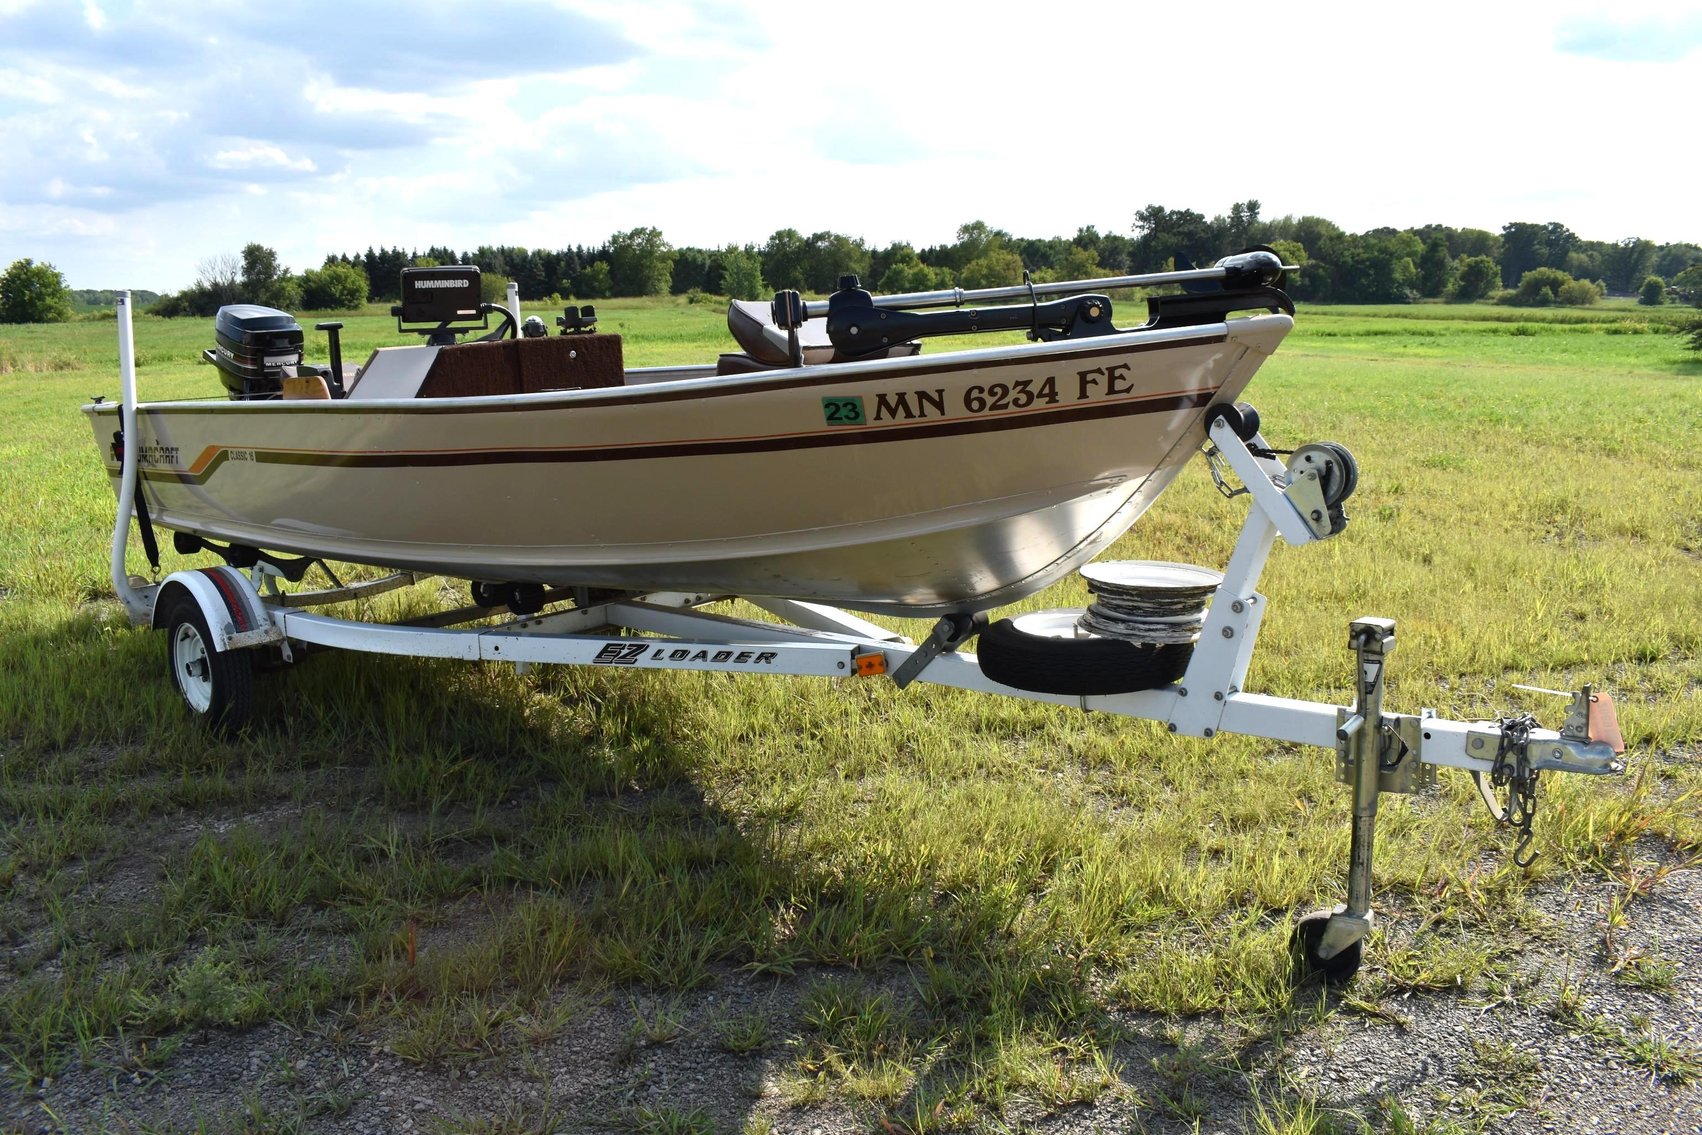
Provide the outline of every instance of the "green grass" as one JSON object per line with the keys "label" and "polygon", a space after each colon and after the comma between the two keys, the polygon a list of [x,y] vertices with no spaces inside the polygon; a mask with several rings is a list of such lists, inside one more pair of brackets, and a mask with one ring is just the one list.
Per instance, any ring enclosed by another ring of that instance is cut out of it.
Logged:
{"label": "green grass", "polygon": [[[1205,1014],[1248,1041],[1201,1062],[1179,1046],[1156,1109],[1190,1123],[1202,1077],[1242,1077],[1253,1045],[1299,1027],[1286,969],[1291,914],[1339,900],[1347,855],[1347,791],[1333,782],[1331,755],[1242,738],[1175,739],[1156,726],[923,687],[710,675],[507,668],[331,654],[260,681],[262,712],[250,735],[221,743],[194,730],[168,685],[158,638],[126,626],[106,580],[112,501],[79,403],[117,390],[111,322],[90,322],[0,332],[0,883],[0,1063],[13,1086],[99,1060],[166,1065],[188,1031],[343,1019],[428,1068],[510,1060],[600,997],[633,1004],[630,1049],[669,1044],[683,1026],[671,1005],[743,972],[802,988],[798,1019],[719,1018],[700,1039],[733,1057],[778,1054],[793,1098],[846,1104],[893,1130],[959,1129],[1128,1091],[1114,1054],[1117,1013]],[[1348,620],[1371,613],[1399,619],[1389,709],[1476,718],[1527,709],[1556,724],[1562,705],[1510,687],[1598,681],[1615,693],[1633,760],[1624,780],[1546,779],[1536,867],[1520,872],[1458,775],[1433,797],[1387,799],[1380,816],[1376,901],[1398,927],[1370,941],[1360,1005],[1439,989],[1488,998],[1518,984],[1505,944],[1537,933],[1524,895],[1533,881],[1591,870],[1646,877],[1649,840],[1692,858],[1702,846],[1695,739],[1702,735],[1702,366],[1647,310],[1557,311],[1427,305],[1398,309],[1303,308],[1296,333],[1248,391],[1278,446],[1329,437],[1355,450],[1363,473],[1346,534],[1320,547],[1276,550],[1260,588],[1271,600],[1248,689],[1327,701],[1349,699]],[[1223,564],[1241,515],[1196,469],[1107,556]],[[721,312],[704,305],[639,300],[598,306],[634,366],[704,360],[727,346]],[[213,395],[208,320],[137,321],[141,388],[152,398]],[[1673,1081],[1694,1076],[1695,1056],[1664,1037],[1579,1017],[1578,1029]],[[1325,1129],[1311,1102],[1283,1094],[1247,1098],[1265,1131]],[[704,1113],[661,1106],[616,1117],[634,1130],[704,1130]],[[399,339],[385,314],[343,317],[349,356]],[[1656,958],[1630,964],[1624,980],[1656,995],[1672,983]],[[1080,606],[1086,593],[1069,582],[1026,606]],[[531,1129],[518,1113],[445,1129]],[[450,599],[429,584],[379,610]],[[1478,1052],[1487,1085],[1501,1052]]]}

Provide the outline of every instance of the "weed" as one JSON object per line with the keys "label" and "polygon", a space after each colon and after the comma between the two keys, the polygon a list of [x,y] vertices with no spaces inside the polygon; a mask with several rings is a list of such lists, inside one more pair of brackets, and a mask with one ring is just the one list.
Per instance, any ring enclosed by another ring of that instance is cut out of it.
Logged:
{"label": "weed", "polygon": [[1640,954],[1630,959],[1624,966],[1615,970],[1616,977],[1626,984],[1652,992],[1668,992],[1674,987],[1679,973],[1679,966],[1672,961],[1650,954]]}
{"label": "weed", "polygon": [[1383,1124],[1382,1130],[1388,1135],[1473,1135],[1471,1130],[1449,1119],[1441,1118],[1422,1123],[1413,1119],[1397,1097],[1387,1096],[1377,1102],[1377,1111],[1381,1113]]}
{"label": "weed", "polygon": [[634,1020],[630,1030],[633,1036],[645,1046],[665,1046],[673,1043],[680,1038],[684,1030],[684,1014],[677,1002],[657,1002],[648,1013],[634,1001],[632,1008]]}
{"label": "weed", "polygon": [[1646,1017],[1634,1015],[1628,1020],[1629,1030],[1609,1018],[1580,1011],[1576,1016],[1568,1018],[1567,1023],[1578,1033],[1615,1050],[1634,1065],[1647,1069],[1656,1080],[1675,1085],[1685,1085],[1702,1078],[1702,1052],[1692,1046],[1657,1033]]}
{"label": "weed", "polygon": [[698,1107],[683,1109],[667,1105],[640,1105],[632,1110],[626,1120],[625,1126],[638,1135],[715,1135],[717,1126],[707,1111]]}
{"label": "weed", "polygon": [[1312,1099],[1296,1096],[1271,1099],[1256,1095],[1254,1112],[1252,1118],[1255,1131],[1262,1135],[1334,1135],[1343,1130],[1340,1124]]}
{"label": "weed", "polygon": [[722,1047],[732,1053],[743,1055],[762,1049],[768,1038],[768,1019],[760,1011],[727,1016],[716,1024],[717,1037]]}
{"label": "weed", "polygon": [[434,1126],[436,1135],[555,1135],[568,1129],[569,1117],[555,1106],[552,1100],[547,1097],[541,1101],[522,1099],[509,1099],[494,1113],[480,1116],[457,1115],[442,1120]]}

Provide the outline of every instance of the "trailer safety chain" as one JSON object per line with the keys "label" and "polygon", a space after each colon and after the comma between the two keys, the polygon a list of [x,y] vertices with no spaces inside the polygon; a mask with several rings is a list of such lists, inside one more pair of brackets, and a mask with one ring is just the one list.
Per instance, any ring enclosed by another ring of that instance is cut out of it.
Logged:
{"label": "trailer safety chain", "polygon": [[1205,449],[1204,456],[1216,488],[1225,499],[1231,500],[1240,495],[1248,494],[1252,491],[1244,485],[1237,487],[1230,486],[1225,475],[1226,463],[1219,449],[1214,445]]}
{"label": "trailer safety chain", "polygon": [[1529,736],[1538,723],[1532,715],[1498,719],[1500,738],[1494,763],[1490,773],[1490,787],[1507,791],[1506,807],[1499,807],[1479,772],[1474,775],[1479,791],[1497,822],[1516,829],[1520,833],[1513,852],[1513,863],[1522,868],[1529,867],[1541,855],[1538,851],[1526,852],[1534,837],[1532,829],[1537,803],[1537,782],[1541,771],[1531,768],[1528,753]]}
{"label": "trailer safety chain", "polygon": [[[1209,445],[1202,451],[1216,488],[1225,499],[1231,499],[1251,492],[1246,486],[1231,488],[1225,475],[1226,463],[1217,445]],[[1295,450],[1259,447],[1248,444],[1248,449],[1255,457],[1270,458],[1292,454]]]}

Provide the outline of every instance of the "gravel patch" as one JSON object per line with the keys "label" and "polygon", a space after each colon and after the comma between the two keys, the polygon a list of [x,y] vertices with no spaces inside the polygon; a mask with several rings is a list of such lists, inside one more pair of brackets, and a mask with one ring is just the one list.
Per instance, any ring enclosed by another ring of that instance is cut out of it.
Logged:
{"label": "gravel patch", "polygon": [[[1126,1013],[1115,1052],[1117,1083],[1089,1104],[1052,1108],[1014,1100],[997,1129],[1064,1135],[1098,1132],[1257,1132],[1257,1110],[1291,1115],[1309,1105],[1328,1125],[1318,1130],[1646,1133],[1702,1133],[1702,948],[1702,869],[1670,871],[1626,904],[1620,884],[1597,877],[1542,885],[1534,903],[1555,925],[1508,960],[1517,979],[1506,992],[1377,994],[1374,969],[1290,1036],[1239,1041],[1232,1025],[1212,1016],[1177,1022]],[[420,1066],[393,1055],[384,1038],[335,1023],[300,1032],[273,1025],[237,1034],[215,1029],[190,1034],[157,1074],[118,1058],[78,1067],[50,1083],[0,1089],[0,1129],[10,1132],[189,1130],[314,1131],[350,1135],[421,1131],[764,1131],[818,1135],[884,1130],[870,1109],[837,1100],[801,1104],[795,1082],[801,996],[826,971],[781,978],[725,969],[708,988],[675,997],[625,991],[559,1004],[557,1029],[463,1066]],[[762,1041],[743,1053],[727,1044],[728,1021],[762,1020]],[[1609,916],[1622,907],[1627,917],[1608,934]]]}

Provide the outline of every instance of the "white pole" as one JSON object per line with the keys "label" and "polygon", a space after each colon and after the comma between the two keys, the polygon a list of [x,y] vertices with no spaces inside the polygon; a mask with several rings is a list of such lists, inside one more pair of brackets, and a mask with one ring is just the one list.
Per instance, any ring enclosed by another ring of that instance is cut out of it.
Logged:
{"label": "white pole", "polygon": [[521,310],[518,286],[515,281],[510,280],[507,284],[506,299],[506,305],[514,320],[514,332],[517,338],[520,333],[521,319]]}
{"label": "white pole", "polygon": [[112,541],[111,578],[115,591],[134,624],[150,622],[151,614],[146,598],[131,586],[126,566],[126,547],[132,519],[138,479],[139,439],[137,428],[137,400],[134,343],[130,291],[120,291],[116,298],[121,380],[120,419],[123,441],[117,515]]}

